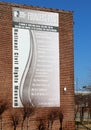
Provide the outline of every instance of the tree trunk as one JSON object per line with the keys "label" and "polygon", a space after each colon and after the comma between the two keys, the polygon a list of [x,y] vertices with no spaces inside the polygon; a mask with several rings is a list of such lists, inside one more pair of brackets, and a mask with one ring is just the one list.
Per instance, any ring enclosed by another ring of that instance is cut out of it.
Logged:
{"label": "tree trunk", "polygon": [[23,130],[24,121],[22,121],[21,126],[21,130]]}
{"label": "tree trunk", "polygon": [[14,126],[14,130],[16,130],[16,126]]}

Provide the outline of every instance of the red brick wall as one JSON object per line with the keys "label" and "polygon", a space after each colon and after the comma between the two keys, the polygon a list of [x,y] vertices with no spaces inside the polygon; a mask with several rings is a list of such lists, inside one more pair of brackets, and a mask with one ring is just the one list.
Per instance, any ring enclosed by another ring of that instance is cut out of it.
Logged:
{"label": "red brick wall", "polygon": [[[74,56],[73,51],[74,53],[73,42],[73,18],[72,13],[67,13],[63,12],[65,13],[60,13],[60,78],[61,88],[60,86],[61,90],[61,109],[63,110],[64,116],[64,130],[73,130],[74,128],[74,88],[73,90],[74,82],[74,65],[73,61],[74,62],[73,58]],[[67,90],[65,93],[63,90],[65,86],[67,89]]]}
{"label": "red brick wall", "polygon": [[[12,7],[18,7],[30,9],[46,11],[53,12],[58,12],[59,14],[59,39],[60,43],[59,45],[60,51],[59,49],[60,55],[60,89],[61,107],[59,108],[37,108],[35,113],[33,117],[29,119],[31,120],[29,126],[30,127],[31,125],[31,130],[35,129],[38,123],[37,119],[41,118],[45,119],[44,116],[45,118],[47,114],[50,113],[51,109],[61,110],[64,116],[63,121],[63,130],[75,130],[74,115],[74,59],[73,36],[73,13],[69,11],[56,10],[52,9],[48,9],[36,7],[21,5],[12,4],[4,3],[0,3],[0,101],[2,101],[2,100],[8,103],[8,109],[4,112],[2,116],[3,122],[3,129],[8,130],[13,129],[13,126],[12,128],[11,123],[10,116],[13,111],[17,111],[21,118],[22,109],[14,110],[16,109],[12,108]],[[54,130],[58,130],[59,128],[59,121],[55,121],[53,128]],[[67,89],[67,91],[65,93],[63,90],[65,86]],[[17,128],[19,130],[20,130],[20,123]],[[25,121],[24,127],[28,127],[25,125],[27,125]]]}

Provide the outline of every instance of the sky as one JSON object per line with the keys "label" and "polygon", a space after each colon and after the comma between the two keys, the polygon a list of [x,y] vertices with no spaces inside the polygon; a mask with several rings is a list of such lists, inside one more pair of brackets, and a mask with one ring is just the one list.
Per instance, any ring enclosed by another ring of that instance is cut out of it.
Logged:
{"label": "sky", "polygon": [[78,90],[82,90],[82,87],[85,86],[91,85],[91,52],[91,0],[0,0],[0,2],[9,2],[19,4],[23,4],[42,7],[49,8],[51,8],[63,10],[73,11],[74,19],[73,17],[74,23],[74,76],[75,81],[74,81],[76,89]]}

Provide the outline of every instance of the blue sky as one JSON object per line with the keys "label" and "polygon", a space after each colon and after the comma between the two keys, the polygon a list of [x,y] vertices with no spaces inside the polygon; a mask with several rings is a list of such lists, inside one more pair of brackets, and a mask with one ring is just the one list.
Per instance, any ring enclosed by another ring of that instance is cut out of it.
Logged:
{"label": "blue sky", "polygon": [[80,88],[85,85],[90,85],[91,83],[91,55],[90,57],[91,49],[91,0],[0,0],[0,1],[7,2],[11,2],[19,4],[23,4],[36,6],[48,8],[51,8],[63,10],[69,10],[74,12],[74,45],[74,69],[75,81],[77,88]]}

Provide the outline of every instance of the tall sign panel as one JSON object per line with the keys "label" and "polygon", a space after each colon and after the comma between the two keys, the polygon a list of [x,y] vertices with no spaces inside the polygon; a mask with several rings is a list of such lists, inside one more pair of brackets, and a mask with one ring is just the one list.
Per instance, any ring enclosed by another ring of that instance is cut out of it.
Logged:
{"label": "tall sign panel", "polygon": [[41,11],[31,10],[19,8],[14,8],[12,9],[13,19],[13,25],[12,29],[13,43],[12,47],[13,53],[13,57],[12,55],[13,61],[13,77],[13,107],[22,107],[27,105],[31,106],[42,107],[59,107],[60,105],[60,93],[59,72],[59,34],[58,30],[59,26],[59,17],[58,13],[47,12]]}

